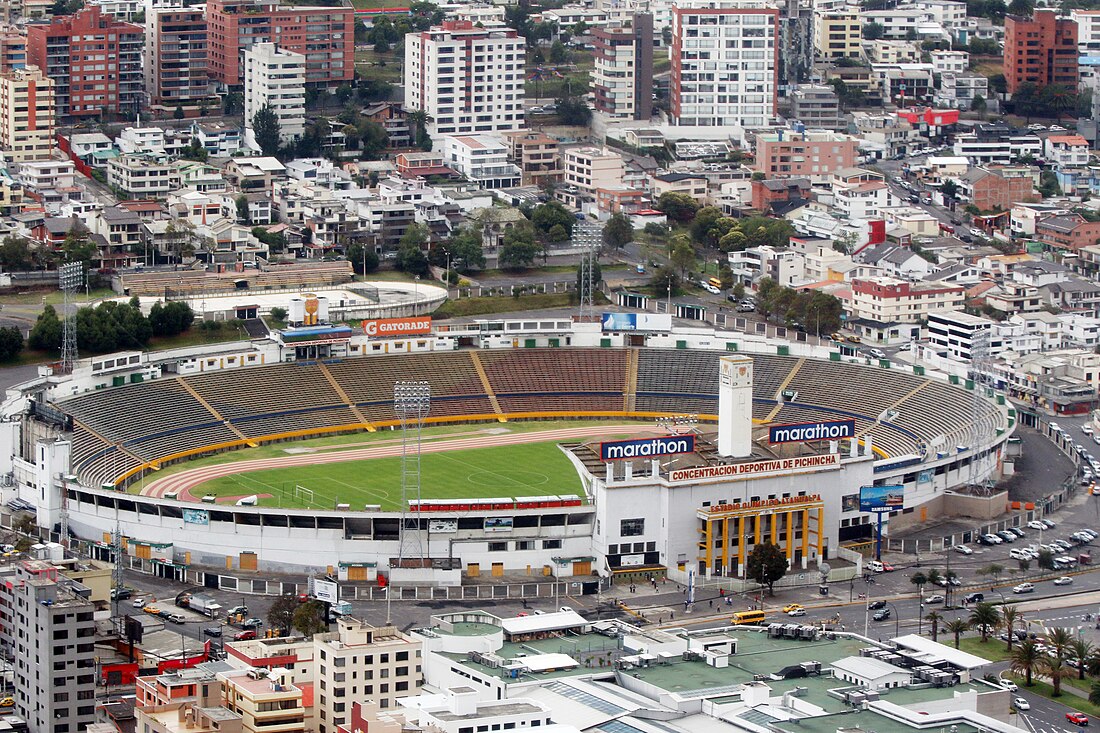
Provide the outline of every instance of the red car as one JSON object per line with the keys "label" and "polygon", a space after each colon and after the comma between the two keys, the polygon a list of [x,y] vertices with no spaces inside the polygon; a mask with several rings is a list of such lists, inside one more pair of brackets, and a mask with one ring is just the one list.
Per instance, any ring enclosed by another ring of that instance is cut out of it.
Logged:
{"label": "red car", "polygon": [[255,640],[258,636],[254,630],[244,630],[234,635],[233,639],[236,641]]}
{"label": "red car", "polygon": [[1080,726],[1087,726],[1089,722],[1088,717],[1082,713],[1078,712],[1071,712],[1066,714],[1066,719],[1073,724]]}

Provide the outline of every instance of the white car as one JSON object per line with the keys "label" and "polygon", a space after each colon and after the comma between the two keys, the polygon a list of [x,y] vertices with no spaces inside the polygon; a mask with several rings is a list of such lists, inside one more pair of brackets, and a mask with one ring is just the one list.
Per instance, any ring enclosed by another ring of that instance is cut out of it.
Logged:
{"label": "white car", "polygon": [[962,544],[954,545],[954,551],[960,554],[969,555],[973,554],[973,550],[966,545]]}
{"label": "white car", "polygon": [[1056,124],[1051,126],[1050,125],[1049,130],[1054,131],[1066,131],[1066,128],[1062,126]]}
{"label": "white car", "polygon": [[1002,688],[1012,691],[1017,691],[1018,689],[1016,684],[1010,680],[999,678],[998,682]]}
{"label": "white car", "polygon": [[1028,582],[1024,582],[1026,583],[1021,583],[1013,587],[1012,592],[1016,594],[1021,594],[1034,592],[1034,585]]}
{"label": "white car", "polygon": [[1016,697],[1013,701],[1014,707],[1019,711],[1025,711],[1030,709],[1030,705],[1028,701],[1021,697]]}
{"label": "white car", "polygon": [[1055,586],[1056,585],[1060,586],[1064,585],[1068,585],[1073,583],[1073,578],[1068,576],[1062,576],[1053,581]]}
{"label": "white car", "polygon": [[924,602],[929,604],[938,603],[943,603],[945,600],[945,596],[941,594],[935,594],[929,596],[925,598]]}
{"label": "white car", "polygon": [[788,612],[787,611],[787,615],[791,617],[805,616],[806,612],[805,608],[795,608]]}
{"label": "white car", "polygon": [[881,359],[885,358],[886,354],[878,348],[872,348],[868,350],[871,355],[876,358]]}
{"label": "white car", "polygon": [[1009,551],[1009,557],[1013,559],[1022,560],[1028,560],[1032,559],[1031,553],[1027,550],[1023,548],[1014,548]]}
{"label": "white car", "polygon": [[1081,432],[1087,435],[1093,435],[1094,431],[1090,424],[1086,424],[1081,426]]}
{"label": "white car", "polygon": [[1029,522],[1027,526],[1030,528],[1038,530],[1043,530],[1047,527],[1038,520],[1034,520]]}
{"label": "white car", "polygon": [[980,229],[974,228],[970,228],[969,232],[972,236],[979,237],[985,237],[986,233]]}

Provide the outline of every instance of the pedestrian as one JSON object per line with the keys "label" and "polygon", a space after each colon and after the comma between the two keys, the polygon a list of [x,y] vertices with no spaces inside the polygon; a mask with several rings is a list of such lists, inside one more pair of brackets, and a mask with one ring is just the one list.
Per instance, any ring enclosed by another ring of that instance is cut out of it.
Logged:
{"label": "pedestrian", "polygon": [[670,621],[673,620],[674,620],[674,612],[670,611]]}
{"label": "pedestrian", "polygon": [[711,600],[708,600],[708,606],[709,608],[713,608],[713,599],[709,599]]}

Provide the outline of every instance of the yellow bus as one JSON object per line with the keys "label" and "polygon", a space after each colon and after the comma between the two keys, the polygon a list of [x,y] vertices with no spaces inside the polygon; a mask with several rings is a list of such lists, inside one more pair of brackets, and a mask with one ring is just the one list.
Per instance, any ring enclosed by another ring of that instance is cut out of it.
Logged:
{"label": "yellow bus", "polygon": [[753,625],[765,622],[765,612],[760,610],[738,612],[734,613],[731,618],[731,624],[736,625]]}
{"label": "yellow bus", "polygon": [[722,283],[720,279],[714,277],[710,277],[707,282],[713,287],[719,290],[723,289],[722,288]]}

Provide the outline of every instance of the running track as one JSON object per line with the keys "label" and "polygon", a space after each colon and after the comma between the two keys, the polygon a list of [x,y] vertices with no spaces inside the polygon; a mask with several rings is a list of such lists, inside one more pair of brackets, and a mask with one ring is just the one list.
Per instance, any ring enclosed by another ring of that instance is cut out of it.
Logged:
{"label": "running track", "polygon": [[[256,471],[401,456],[401,445],[397,444],[352,450],[343,450],[242,461],[193,469],[161,478],[146,484],[139,494],[146,496],[161,497],[170,492],[176,492],[180,501],[200,501],[190,491],[209,480],[235,474]],[[538,432],[472,437],[426,442],[422,445],[422,453],[428,453],[555,441],[565,441],[604,436],[624,431],[632,433],[648,433],[656,430],[637,424],[568,428]]]}

